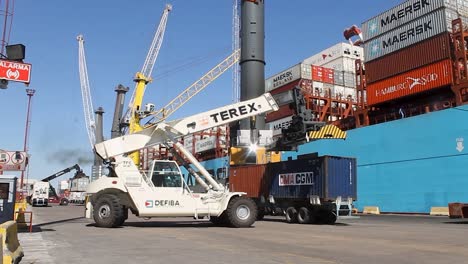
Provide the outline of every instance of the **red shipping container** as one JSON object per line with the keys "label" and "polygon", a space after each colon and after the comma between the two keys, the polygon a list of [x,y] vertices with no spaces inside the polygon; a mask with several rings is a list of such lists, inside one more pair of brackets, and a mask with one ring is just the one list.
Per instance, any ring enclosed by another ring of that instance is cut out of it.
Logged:
{"label": "red shipping container", "polygon": [[368,84],[373,83],[408,71],[446,59],[450,58],[451,51],[450,44],[450,33],[444,33],[439,35],[395,52],[380,58],[369,62],[365,62],[366,78]]}
{"label": "red shipping container", "polygon": [[314,81],[323,82],[323,76],[324,74],[323,69],[325,68],[318,66],[312,65],[312,80]]}
{"label": "red shipping container", "polygon": [[266,165],[251,165],[249,166],[241,166],[239,167],[231,166],[229,172],[229,187],[230,191],[235,192],[243,192],[247,193],[247,197],[256,198],[262,196],[264,191],[263,184],[263,180],[265,173],[266,169]]}
{"label": "red shipping container", "polygon": [[450,60],[444,60],[439,62],[432,64],[398,75],[394,77],[370,84],[367,87],[367,95],[368,105],[372,105],[396,99],[406,96],[433,89],[452,84],[453,83],[452,68],[452,64]]}
{"label": "red shipping container", "polygon": [[335,84],[334,83],[334,69],[327,68],[323,68],[323,83]]}

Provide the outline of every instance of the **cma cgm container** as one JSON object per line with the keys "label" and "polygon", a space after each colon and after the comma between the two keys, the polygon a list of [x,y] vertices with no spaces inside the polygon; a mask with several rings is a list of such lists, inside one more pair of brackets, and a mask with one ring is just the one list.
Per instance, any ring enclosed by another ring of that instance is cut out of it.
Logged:
{"label": "cma cgm container", "polygon": [[[449,9],[440,9],[421,17],[393,30],[386,33],[372,40],[366,41],[364,45],[365,57],[366,63],[412,45],[451,30],[451,21],[457,17],[457,12]],[[466,22],[467,18],[461,18]]]}
{"label": "cma cgm container", "polygon": [[384,80],[367,85],[367,100],[369,105],[373,105],[425,91],[442,87],[453,83],[452,70],[452,65],[451,60],[444,60],[439,62],[416,69]]}
{"label": "cma cgm container", "polygon": [[442,60],[450,58],[451,53],[450,42],[450,37],[449,33],[443,33],[441,34],[406,48],[397,51],[393,53],[372,61],[365,63],[366,73],[366,80],[368,84],[376,82],[399,74]]}
{"label": "cma cgm container", "polygon": [[351,208],[351,202],[357,199],[356,174],[356,159],[330,156],[322,157],[308,157],[263,165],[231,167],[229,175],[229,187],[231,191],[246,192],[248,196],[255,200],[259,208],[260,215],[284,213],[286,217],[286,221],[290,223],[296,222],[303,223],[334,223],[341,210],[341,199],[348,201],[347,213]]}

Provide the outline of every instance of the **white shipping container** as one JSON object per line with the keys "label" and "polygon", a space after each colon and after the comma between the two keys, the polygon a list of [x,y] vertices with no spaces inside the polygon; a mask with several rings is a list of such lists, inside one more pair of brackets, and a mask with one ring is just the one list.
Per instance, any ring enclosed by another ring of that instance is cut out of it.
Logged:
{"label": "white shipping container", "polygon": [[[453,10],[445,9],[439,9],[439,10],[424,16],[393,30],[386,33],[364,44],[365,57],[367,62],[374,60],[378,58],[409,46],[447,31],[451,31],[451,22],[457,15]],[[468,18],[462,18],[467,22]]]}
{"label": "white shipping container", "polygon": [[216,147],[216,136],[211,136],[204,139],[202,139],[196,140],[195,145],[195,152],[200,153],[198,152],[202,152],[213,149]]}
{"label": "white shipping container", "polygon": [[312,84],[312,92],[315,96],[316,95],[324,96],[324,83],[320,82],[318,82],[314,81]]}
{"label": "white shipping container", "polygon": [[344,71],[355,72],[355,63],[356,59],[349,58],[345,57],[342,57],[329,62],[323,65],[320,66],[333,69],[336,71]]}
{"label": "white shipping container", "polygon": [[312,70],[311,65],[300,63],[280,73],[274,75],[268,78],[265,82],[265,91],[268,92],[283,86],[297,80],[302,79],[312,79]]}
{"label": "white shipping container", "polygon": [[64,190],[69,189],[69,181],[65,180],[61,180],[63,181],[60,181],[59,188],[59,190]]}
{"label": "white shipping container", "polygon": [[362,47],[355,46],[348,43],[339,43],[318,53],[304,60],[303,63],[312,65],[321,66],[327,67],[326,64],[341,58],[359,59],[363,59],[364,52]]}
{"label": "white shipping container", "polygon": [[281,135],[282,132],[281,129],[288,129],[291,124],[292,120],[292,116],[289,116],[272,122],[266,123],[266,128],[273,131],[273,136],[277,136]]}
{"label": "white shipping container", "polygon": [[70,191],[75,192],[82,192],[86,191],[87,187],[89,183],[89,178],[79,178],[75,179],[71,179],[71,184]]}
{"label": "white shipping container", "polygon": [[355,73],[351,72],[345,72],[343,73],[344,77],[344,85],[345,87],[356,88],[356,77]]}
{"label": "white shipping container", "polygon": [[193,153],[194,148],[193,145],[193,135],[188,135],[190,136],[185,136],[184,139],[183,145],[189,152]]}
{"label": "white shipping container", "polygon": [[334,73],[334,77],[335,85],[345,86],[344,85],[344,72],[342,71],[335,71]]}
{"label": "white shipping container", "polygon": [[334,84],[332,84],[324,83],[323,88],[324,96],[327,97],[333,96],[334,86]]}

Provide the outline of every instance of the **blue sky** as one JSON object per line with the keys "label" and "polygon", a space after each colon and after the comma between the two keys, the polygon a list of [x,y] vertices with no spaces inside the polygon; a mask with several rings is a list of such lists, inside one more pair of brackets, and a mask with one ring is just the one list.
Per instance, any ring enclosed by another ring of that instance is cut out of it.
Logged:
{"label": "blue sky", "polygon": [[[78,162],[79,156],[90,161],[92,156],[84,124],[78,69],[78,44],[75,37],[80,33],[84,35],[89,77],[94,107],[102,106],[105,111],[104,137],[109,138],[115,98],[114,88],[120,83],[133,89],[132,77],[141,68],[166,1],[132,1],[116,0],[110,1],[16,0],[10,44],[22,43],[26,45],[26,62],[32,63],[33,68],[30,88],[36,89],[33,104],[32,122],[29,145],[31,157],[29,177],[40,179]],[[164,105],[228,55],[231,49],[232,1],[207,0],[201,1],[175,0],[170,2],[174,7],[169,17],[165,38],[153,74],[155,81],[146,88],[145,101],[155,103],[157,108]],[[268,0],[265,7],[266,21],[266,77],[285,69],[330,46],[343,41],[343,30],[353,24],[360,25],[364,21],[402,2],[395,0],[378,1],[372,0],[354,1]],[[3,110],[0,128],[0,149],[20,151],[23,147],[24,132],[27,104],[26,87],[20,83],[10,83],[8,90],[0,90],[0,104]],[[189,115],[232,103],[232,72],[227,72],[171,117],[175,118]],[[90,164],[81,159],[85,172],[90,174]],[[72,173],[62,176],[61,180],[71,177]]]}

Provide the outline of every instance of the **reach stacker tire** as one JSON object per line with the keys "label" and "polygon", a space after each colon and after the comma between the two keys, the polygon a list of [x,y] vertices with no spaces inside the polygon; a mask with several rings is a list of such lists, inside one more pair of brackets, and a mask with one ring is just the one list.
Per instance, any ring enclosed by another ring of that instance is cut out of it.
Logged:
{"label": "reach stacker tire", "polygon": [[297,210],[293,207],[288,207],[286,210],[285,214],[286,222],[289,223],[297,223],[298,221],[298,214]]}
{"label": "reach stacker tire", "polygon": [[97,228],[98,227],[113,228],[122,225],[125,220],[124,212],[123,208],[120,204],[117,196],[109,194],[106,194],[99,197],[94,207],[93,213],[93,217],[96,223]]}
{"label": "reach stacker tire", "polygon": [[257,206],[255,202],[251,199],[246,197],[233,197],[229,202],[226,210],[227,222],[231,227],[240,228],[246,227],[250,227],[254,223],[257,218]]}
{"label": "reach stacker tire", "polygon": [[301,207],[299,210],[297,215],[298,223],[303,224],[308,224],[312,222],[311,218],[311,214],[309,209],[305,207]]}

